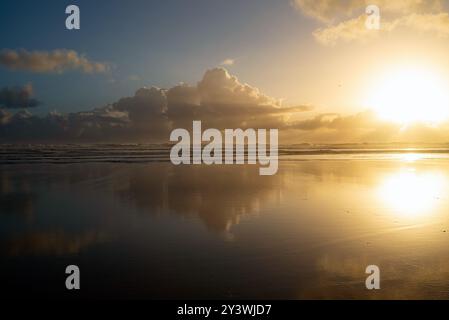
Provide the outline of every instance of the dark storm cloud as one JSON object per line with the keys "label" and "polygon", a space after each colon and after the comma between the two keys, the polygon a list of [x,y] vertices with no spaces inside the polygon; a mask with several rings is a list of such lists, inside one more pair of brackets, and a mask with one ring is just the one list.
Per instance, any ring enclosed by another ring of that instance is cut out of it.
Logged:
{"label": "dark storm cloud", "polygon": [[18,108],[29,108],[39,106],[40,102],[32,97],[33,93],[33,88],[30,84],[22,87],[11,87],[13,88],[5,87],[0,90],[0,107],[9,109]]}

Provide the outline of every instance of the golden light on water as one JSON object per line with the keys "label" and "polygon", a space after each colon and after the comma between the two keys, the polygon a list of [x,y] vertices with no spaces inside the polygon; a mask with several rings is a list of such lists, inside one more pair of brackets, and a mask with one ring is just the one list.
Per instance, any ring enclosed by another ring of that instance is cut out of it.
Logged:
{"label": "golden light on water", "polygon": [[402,154],[400,158],[402,161],[409,162],[413,162],[425,158],[425,154],[415,153],[404,153],[406,154]]}
{"label": "golden light on water", "polygon": [[420,173],[412,168],[407,170],[402,169],[398,172],[387,176],[380,185],[378,191],[379,196],[382,202],[396,214],[401,217],[408,218],[417,218],[426,217],[434,213],[439,203],[439,200],[444,193],[447,192],[447,182],[444,176],[433,172],[424,172]]}

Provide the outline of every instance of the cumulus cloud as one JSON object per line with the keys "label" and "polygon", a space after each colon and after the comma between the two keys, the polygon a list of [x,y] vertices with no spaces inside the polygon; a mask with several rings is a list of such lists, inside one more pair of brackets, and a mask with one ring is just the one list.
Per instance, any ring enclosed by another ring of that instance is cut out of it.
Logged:
{"label": "cumulus cloud", "polygon": [[369,0],[349,0],[345,1],[331,0],[294,0],[294,6],[304,14],[311,17],[325,25],[312,32],[315,38],[320,43],[324,45],[334,45],[340,41],[347,42],[357,40],[365,41],[385,33],[391,33],[400,29],[407,30],[414,32],[426,32],[430,34],[445,37],[449,35],[449,18],[448,13],[444,11],[443,0],[431,0],[427,1],[417,0],[401,0],[395,1],[379,0],[374,3],[380,8],[382,21],[380,30],[370,30],[365,27],[365,21],[367,17],[365,13],[366,6],[372,4]]}
{"label": "cumulus cloud", "polygon": [[13,88],[5,87],[0,90],[0,108],[5,108],[9,109],[18,108],[29,108],[39,106],[40,102],[32,97],[33,93],[33,88],[31,84],[29,84],[22,87],[11,87]]}
{"label": "cumulus cloud", "polygon": [[199,119],[203,121],[204,126],[222,129],[227,128],[246,128],[277,127],[281,126],[290,113],[304,111],[297,109],[285,108],[281,106],[281,101],[260,92],[258,88],[240,82],[236,77],[231,75],[224,68],[217,68],[206,71],[200,82],[194,87],[183,85],[172,88],[167,93],[169,103],[168,110],[168,117],[175,127],[191,126],[191,119]]}
{"label": "cumulus cloud", "polygon": [[112,104],[88,111],[65,114],[53,112],[43,117],[35,116],[27,109],[16,112],[12,109],[0,108],[0,143],[21,142],[88,142],[108,142],[112,143],[127,142],[167,142],[171,131],[176,128],[191,129],[193,120],[201,120],[203,129],[212,128],[224,129],[229,128],[278,128],[280,135],[280,143],[299,143],[304,142],[317,143],[366,142],[446,142],[449,135],[449,122],[434,126],[423,124],[412,124],[405,127],[399,124],[380,120],[371,110],[349,115],[345,115],[330,113],[316,114],[311,106],[303,105],[284,107],[280,101],[261,92],[258,88],[245,84],[222,68],[207,70],[202,78],[196,85],[180,84],[168,89],[153,87],[144,87],[137,90],[134,95],[122,98]]}
{"label": "cumulus cloud", "polygon": [[215,68],[206,72],[203,78],[197,85],[198,92],[201,97],[201,101],[205,103],[220,104],[228,104],[261,105],[269,105],[275,107],[280,107],[280,101],[263,94],[256,88],[249,85],[240,83],[236,77],[231,75],[223,68]]}
{"label": "cumulus cloud", "polygon": [[0,51],[0,65],[11,70],[25,71],[39,73],[61,73],[68,70],[78,70],[85,73],[99,73],[106,72],[109,68],[106,63],[92,61],[73,50],[59,49],[52,51],[28,51],[23,49],[17,50],[5,49]]}
{"label": "cumulus cloud", "polygon": [[279,128],[284,126],[291,115],[311,110],[311,106],[282,107],[281,101],[264,94],[254,87],[241,82],[221,67],[205,71],[203,78],[195,85],[181,84],[168,89],[153,87],[138,89],[133,96],[122,98],[110,105],[89,111],[66,114],[51,113],[44,117],[37,117],[26,111],[13,114],[5,110],[0,113],[0,140],[7,141],[53,140],[64,141],[70,140],[99,142],[152,141],[167,141],[171,130],[178,127],[191,128],[193,120],[202,120],[204,127],[223,128]]}

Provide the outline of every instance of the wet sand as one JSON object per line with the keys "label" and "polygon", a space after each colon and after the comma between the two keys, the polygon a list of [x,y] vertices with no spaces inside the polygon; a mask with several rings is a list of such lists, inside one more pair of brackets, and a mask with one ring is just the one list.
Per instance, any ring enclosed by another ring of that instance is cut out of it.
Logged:
{"label": "wet sand", "polygon": [[[12,296],[61,297],[75,295],[65,289],[65,265],[76,264],[81,268],[81,290],[75,294],[80,297],[103,298],[195,298],[354,299],[449,298],[449,161],[444,157],[408,156],[388,157],[373,155],[356,157],[352,154],[335,158],[327,155],[317,159],[290,157],[280,161],[278,174],[260,177],[257,166],[174,166],[167,161],[135,162],[100,162],[84,161],[80,163],[17,163],[0,165],[0,229],[1,281],[3,290]],[[372,264],[379,265],[381,272],[381,289],[370,291],[365,288],[365,267]]]}

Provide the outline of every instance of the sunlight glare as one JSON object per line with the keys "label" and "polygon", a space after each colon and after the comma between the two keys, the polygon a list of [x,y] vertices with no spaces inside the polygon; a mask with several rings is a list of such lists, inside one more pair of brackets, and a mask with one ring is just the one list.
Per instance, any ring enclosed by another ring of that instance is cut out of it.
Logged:
{"label": "sunlight glare", "polygon": [[432,213],[437,208],[438,200],[445,191],[447,192],[446,183],[444,177],[433,172],[419,173],[413,170],[401,170],[400,172],[387,176],[383,182],[379,187],[379,195],[383,203],[400,215],[401,217],[412,218],[426,216]]}
{"label": "sunlight glare", "polygon": [[449,83],[430,69],[408,68],[403,68],[389,72],[386,76],[377,81],[365,102],[367,106],[374,109],[380,118],[390,121],[406,124],[414,122],[420,122],[436,124],[449,119]]}

